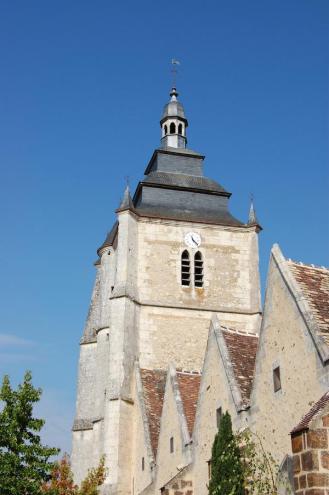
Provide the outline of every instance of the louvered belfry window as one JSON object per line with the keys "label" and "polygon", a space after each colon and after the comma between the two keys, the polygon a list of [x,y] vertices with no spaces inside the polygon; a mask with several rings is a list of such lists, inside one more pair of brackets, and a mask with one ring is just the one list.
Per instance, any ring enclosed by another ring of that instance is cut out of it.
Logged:
{"label": "louvered belfry window", "polygon": [[181,284],[184,286],[190,286],[190,258],[189,254],[187,250],[184,250],[181,256]]}
{"label": "louvered belfry window", "polygon": [[201,252],[198,251],[195,255],[194,258],[194,283],[195,287],[203,288],[203,260]]}

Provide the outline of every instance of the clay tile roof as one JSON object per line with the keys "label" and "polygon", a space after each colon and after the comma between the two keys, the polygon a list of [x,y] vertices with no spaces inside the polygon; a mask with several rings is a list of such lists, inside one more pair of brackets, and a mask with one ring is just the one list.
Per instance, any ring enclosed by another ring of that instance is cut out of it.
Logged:
{"label": "clay tile roof", "polygon": [[320,415],[326,406],[329,405],[329,389],[319,400],[319,401],[314,404],[307,414],[303,417],[299,423],[291,432],[291,434],[297,433],[302,431],[308,428],[311,422],[316,416]]}
{"label": "clay tile roof", "polygon": [[258,344],[258,336],[255,334],[240,332],[233,329],[229,329],[225,327],[221,327],[228,351],[236,381],[240,389],[242,400],[245,405],[249,401],[254,373],[257,348]]}
{"label": "clay tile roof", "polygon": [[144,399],[148,421],[152,448],[154,456],[156,456],[160,429],[160,423],[165,389],[166,377],[166,371],[162,370],[156,370],[140,369],[143,388]]}
{"label": "clay tile roof", "polygon": [[329,269],[322,267],[318,267],[297,263],[290,260],[289,259],[288,264],[293,275],[297,283],[309,305],[313,315],[316,320],[319,329],[319,333],[329,345]]}
{"label": "clay tile roof", "polygon": [[198,398],[200,383],[201,379],[201,375],[196,373],[191,373],[177,372],[177,379],[179,387],[180,393],[182,399],[184,411],[190,435],[192,435],[193,430]]}

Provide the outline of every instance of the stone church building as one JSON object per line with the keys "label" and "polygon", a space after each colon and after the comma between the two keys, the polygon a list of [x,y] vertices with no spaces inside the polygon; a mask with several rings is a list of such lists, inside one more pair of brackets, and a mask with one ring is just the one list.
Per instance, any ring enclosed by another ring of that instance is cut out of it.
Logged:
{"label": "stone church building", "polygon": [[127,187],[117,213],[117,219],[98,252],[95,282],[84,332],[81,338],[76,413],[73,428],[72,466],[77,482],[105,455],[107,472],[102,494],[136,495],[140,494],[207,495],[212,444],[221,414],[228,409],[235,429],[249,428],[263,437],[267,448],[281,466],[288,465],[298,495],[325,495],[325,486],[329,487],[329,458],[328,443],[329,421],[329,335],[329,273],[327,269],[294,262],[284,257],[278,245],[274,245],[271,252],[264,307],[261,306],[258,249],[258,235],[261,230],[252,204],[247,222],[234,218],[229,209],[230,193],[217,182],[204,175],[204,156],[187,147],[187,118],[174,87],[161,118],[161,145],[154,152],[132,198]]}

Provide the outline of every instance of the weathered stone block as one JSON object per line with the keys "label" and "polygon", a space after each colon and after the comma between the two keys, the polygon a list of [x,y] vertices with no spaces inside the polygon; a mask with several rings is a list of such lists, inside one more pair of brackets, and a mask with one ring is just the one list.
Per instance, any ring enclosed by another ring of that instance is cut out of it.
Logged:
{"label": "weathered stone block", "polygon": [[329,470],[329,452],[327,451],[322,451],[321,454],[321,466],[324,468]]}
{"label": "weathered stone block", "polygon": [[301,433],[293,437],[292,438],[292,451],[293,453],[297,453],[303,450],[303,434]]}
{"label": "weathered stone block", "polygon": [[326,495],[326,491],[324,489],[318,488],[312,488],[310,489],[309,489],[304,492],[305,494],[306,495]]}
{"label": "weathered stone block", "polygon": [[301,469],[300,460],[300,456],[298,455],[294,455],[293,458],[293,470],[294,474],[299,473]]}
{"label": "weathered stone block", "polygon": [[329,414],[324,416],[323,416],[322,420],[323,426],[328,427],[329,427]]}
{"label": "weathered stone block", "polygon": [[317,470],[319,469],[319,465],[317,452],[312,451],[309,451],[302,453],[301,457],[302,465],[302,469],[305,471],[312,471]]}
{"label": "weathered stone block", "polygon": [[328,487],[329,485],[329,475],[324,473],[309,473],[307,476],[308,487]]}
{"label": "weathered stone block", "polygon": [[311,430],[307,432],[307,446],[310,448],[327,448],[328,446],[328,439],[327,430],[325,429],[314,429],[316,430]]}
{"label": "weathered stone block", "polygon": [[299,478],[299,487],[302,489],[306,488],[306,475],[301,475]]}

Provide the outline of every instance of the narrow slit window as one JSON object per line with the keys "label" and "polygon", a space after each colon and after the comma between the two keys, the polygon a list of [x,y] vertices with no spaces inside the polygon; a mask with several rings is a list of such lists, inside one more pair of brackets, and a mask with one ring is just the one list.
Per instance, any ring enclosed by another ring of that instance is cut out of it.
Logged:
{"label": "narrow slit window", "polygon": [[281,390],[281,381],[280,372],[280,368],[278,365],[273,371],[273,380],[274,392]]}
{"label": "narrow slit window", "polygon": [[145,460],[143,456],[142,458],[142,471],[144,471],[145,467]]}
{"label": "narrow slit window", "polygon": [[174,451],[174,439],[172,436],[170,439],[170,453],[173,453]]}
{"label": "narrow slit window", "polygon": [[182,253],[181,260],[181,284],[184,286],[190,286],[190,259],[189,254],[187,250],[186,250]]}
{"label": "narrow slit window", "polygon": [[168,131],[167,125],[164,125],[164,135],[167,135]]}
{"label": "narrow slit window", "polygon": [[172,122],[170,125],[170,134],[175,134],[176,132],[176,127],[175,123]]}
{"label": "narrow slit window", "polygon": [[222,409],[220,406],[218,409],[217,407],[216,414],[216,418],[217,428],[219,428],[220,423],[222,416]]}
{"label": "narrow slit window", "polygon": [[203,261],[201,252],[198,251],[195,255],[194,260],[194,283],[195,287],[203,288]]}

